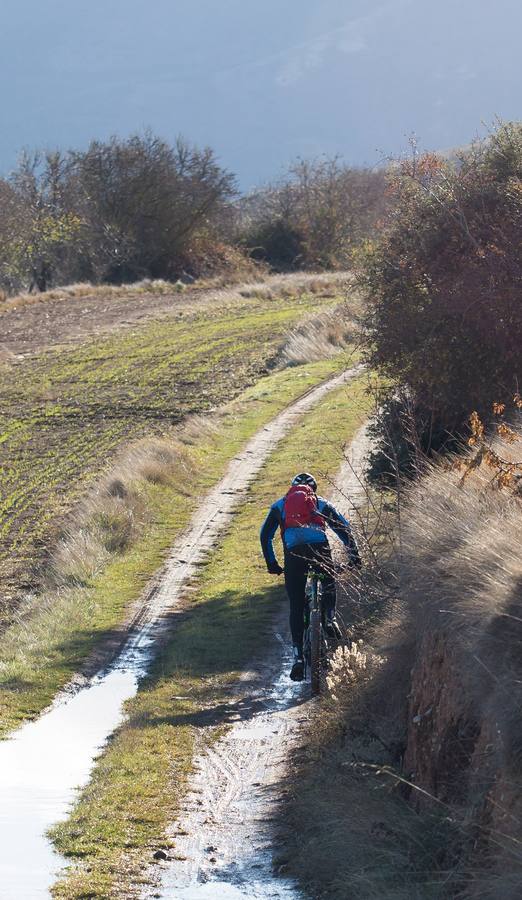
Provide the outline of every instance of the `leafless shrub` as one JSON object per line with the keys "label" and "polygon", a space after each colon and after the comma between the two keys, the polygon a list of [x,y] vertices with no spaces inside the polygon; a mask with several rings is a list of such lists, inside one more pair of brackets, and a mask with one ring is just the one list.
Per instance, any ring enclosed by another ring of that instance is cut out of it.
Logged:
{"label": "leafless shrub", "polygon": [[161,290],[160,279],[194,278],[214,272],[228,271],[245,256],[225,242],[232,199],[236,193],[234,177],[219,166],[211,149],[199,149],[178,138],[173,146],[148,132],[123,139],[113,137],[104,142],[94,140],[84,151],[23,153],[17,167],[8,180],[0,179],[0,281],[10,294],[26,289],[42,293],[57,284],[81,280],[118,284],[147,279],[153,290]]}
{"label": "leafless shrub", "polygon": [[242,240],[254,259],[265,261],[277,270],[320,269],[337,269],[351,265],[356,248],[371,236],[386,206],[384,177],[383,172],[349,168],[337,157],[312,160],[298,160],[279,183],[270,185],[245,198],[240,205],[239,228]]}

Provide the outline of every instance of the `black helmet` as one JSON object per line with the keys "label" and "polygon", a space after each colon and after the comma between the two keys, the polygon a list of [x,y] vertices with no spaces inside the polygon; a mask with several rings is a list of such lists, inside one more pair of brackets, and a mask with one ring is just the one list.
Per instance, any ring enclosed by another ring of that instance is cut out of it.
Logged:
{"label": "black helmet", "polygon": [[292,481],[292,486],[301,485],[308,485],[315,493],[317,490],[317,483],[315,479],[311,474],[307,473],[303,473],[296,475]]}

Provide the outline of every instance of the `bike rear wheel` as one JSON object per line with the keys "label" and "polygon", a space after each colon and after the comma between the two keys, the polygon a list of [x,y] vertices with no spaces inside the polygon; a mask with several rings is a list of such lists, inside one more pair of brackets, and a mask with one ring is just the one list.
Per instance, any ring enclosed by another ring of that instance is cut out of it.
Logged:
{"label": "bike rear wheel", "polygon": [[322,645],[321,636],[321,613],[319,609],[315,609],[311,611],[310,620],[310,662],[311,690],[312,696],[319,695],[321,688]]}

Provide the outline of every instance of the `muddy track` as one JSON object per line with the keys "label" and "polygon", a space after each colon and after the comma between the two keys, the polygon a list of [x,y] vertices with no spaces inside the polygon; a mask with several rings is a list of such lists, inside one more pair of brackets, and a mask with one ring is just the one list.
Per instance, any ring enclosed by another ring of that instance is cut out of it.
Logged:
{"label": "muddy track", "polygon": [[[122,719],[122,703],[136,693],[139,680],[146,672],[158,645],[172,626],[173,611],[183,608],[183,593],[205,558],[228,525],[239,501],[279,441],[295,427],[303,415],[331,391],[361,374],[362,366],[356,367],[310,390],[262,429],[231,462],[224,477],[202,502],[189,527],[177,540],[160,578],[134,613],[133,626],[121,651],[111,665],[95,677],[73,682],[72,690],[61,692],[52,707],[38,719],[25,725],[8,740],[0,744],[0,883],[4,900],[45,898],[63,861],[55,855],[45,833],[50,827],[65,816],[78,788],[86,784],[100,748]],[[20,846],[32,864],[20,870],[18,861]],[[226,797],[235,795],[234,781],[236,768],[228,769],[230,789]],[[273,684],[273,667],[262,684]],[[217,768],[222,772],[227,763],[219,764]],[[263,757],[259,755],[259,768],[263,767]],[[260,693],[258,702],[266,703]]]}
{"label": "muddy track", "polygon": [[287,675],[289,660],[288,647],[280,632],[286,633],[286,606],[272,637],[276,655],[267,648],[268,664],[244,675],[235,691],[235,699],[230,702],[227,720],[238,718],[224,738],[201,754],[196,763],[196,774],[180,820],[171,829],[169,837],[174,843],[173,859],[166,863],[154,887],[144,896],[193,900],[243,897],[292,899],[298,896],[297,887],[283,877],[274,876],[272,861],[273,852],[271,823],[273,808],[282,798],[280,785],[285,771],[287,757],[295,745],[299,731],[306,721],[307,688],[290,682]]}
{"label": "muddy track", "polygon": [[[142,897],[183,900],[234,900],[245,897],[254,900],[295,900],[301,896],[296,885],[274,870],[275,856],[272,823],[276,805],[285,801],[283,784],[288,758],[306,738],[307,711],[310,707],[309,684],[295,685],[288,678],[289,654],[288,642],[282,637],[288,632],[286,603],[274,624],[274,638],[261,659],[255,660],[236,686],[231,686],[233,699],[225,711],[227,722],[236,721],[217,743],[212,742],[212,729],[208,728],[202,740],[208,744],[196,760],[196,774],[182,814],[168,834],[174,846],[170,860],[161,864],[162,871],[150,874],[154,886]],[[370,441],[365,425],[355,437],[330,493],[331,499],[351,515],[367,502],[362,477]]]}
{"label": "muddy track", "polygon": [[161,642],[169,627],[169,619],[174,603],[178,614],[181,610],[181,601],[184,590],[197,573],[199,567],[231,520],[238,503],[278,442],[290,432],[304,414],[319,402],[327,393],[357,377],[365,370],[361,364],[311,388],[281,411],[276,418],[261,429],[231,461],[223,478],[210,492],[195,514],[188,529],[177,538],[170,556],[162,570],[155,577],[132,611],[127,622],[95,651],[69,686],[68,691],[75,690],[95,675],[101,668],[108,667],[123,649],[128,653],[133,653],[136,647]]}
{"label": "muddy track", "polygon": [[192,580],[201,564],[231,520],[240,499],[256,476],[277,444],[293,429],[304,414],[315,406],[328,393],[355,378],[365,370],[363,364],[357,366],[311,389],[284,410],[251,439],[246,446],[231,462],[223,478],[211,491],[193,517],[190,527],[176,540],[173,552],[166,565],[159,582],[149,597],[147,605],[140,611],[139,632],[143,633],[151,623],[161,624],[162,616],[171,610],[173,601],[181,595],[184,587]]}

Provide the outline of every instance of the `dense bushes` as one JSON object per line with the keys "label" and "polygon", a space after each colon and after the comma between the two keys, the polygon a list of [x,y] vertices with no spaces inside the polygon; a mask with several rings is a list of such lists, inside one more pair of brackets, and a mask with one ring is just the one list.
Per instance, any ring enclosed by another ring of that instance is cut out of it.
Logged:
{"label": "dense bushes", "polygon": [[121,283],[149,278],[170,280],[219,273],[251,260],[266,263],[276,270],[341,268],[350,265],[354,251],[372,232],[385,204],[383,173],[348,168],[335,159],[316,162],[299,161],[282,182],[236,202],[236,178],[219,165],[211,149],[200,150],[180,140],[173,146],[150,133],[123,140],[93,141],[85,151],[25,154],[9,178],[0,179],[0,288],[10,293],[24,289],[44,290],[53,285],[81,281]]}
{"label": "dense bushes", "polygon": [[273,267],[280,270],[306,268],[335,269],[350,266],[354,250],[372,233],[385,205],[385,173],[347,167],[335,158],[313,162],[302,160],[293,166],[286,177],[278,184],[269,186],[245,199],[241,206],[241,240],[254,258],[266,261]]}
{"label": "dense bushes", "polygon": [[51,153],[23,156],[17,169],[8,180],[0,180],[0,277],[2,286],[9,291],[31,286],[42,291],[53,283],[87,280],[117,283],[148,277],[172,279],[186,272],[192,276],[211,266],[214,253],[221,264],[223,255],[222,237],[229,218],[228,206],[235,192],[235,178],[218,165],[211,150],[198,150],[180,140],[173,146],[149,133],[124,140],[114,138],[105,143],[94,141],[85,152]]}
{"label": "dense bushes", "polygon": [[520,253],[522,234],[522,124],[502,125],[485,141],[476,144],[454,163],[434,155],[414,156],[391,172],[390,189],[394,200],[391,218],[380,239],[368,255],[362,277],[370,304],[368,325],[371,341],[370,364],[391,380],[390,393],[400,388],[422,426],[422,442],[426,450],[447,439],[449,434],[463,433],[472,410],[488,419],[494,402],[512,398],[522,382],[522,260]]}

